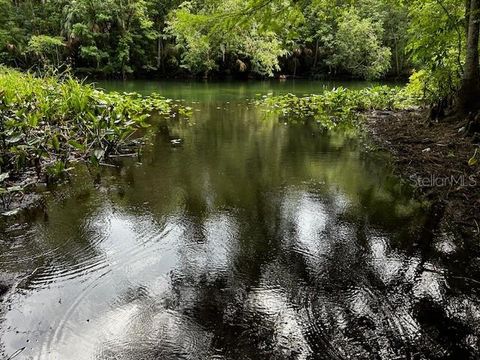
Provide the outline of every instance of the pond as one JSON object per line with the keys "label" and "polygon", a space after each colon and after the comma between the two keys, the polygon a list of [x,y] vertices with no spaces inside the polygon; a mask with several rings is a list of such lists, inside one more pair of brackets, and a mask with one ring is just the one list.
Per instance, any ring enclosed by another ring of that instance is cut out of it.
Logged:
{"label": "pond", "polygon": [[476,284],[465,275],[480,268],[478,257],[470,256],[468,246],[460,246],[450,234],[432,235],[426,228],[428,222],[423,205],[413,200],[411,189],[392,175],[387,156],[374,152],[364,138],[345,133],[324,132],[312,124],[287,124],[255,107],[247,100],[265,93],[312,93],[337,84],[312,82],[189,83],[153,82],[101,83],[104,88],[148,93],[156,89],[167,97],[182,99],[193,108],[193,119],[161,121],[154,124],[154,134],[139,158],[116,159],[113,166],[94,170],[78,166],[69,183],[44,191],[45,203],[14,220],[2,219],[0,237],[0,266],[3,276],[23,275],[4,303],[0,332],[3,356],[31,359],[369,359],[465,357],[478,351],[480,311]]}

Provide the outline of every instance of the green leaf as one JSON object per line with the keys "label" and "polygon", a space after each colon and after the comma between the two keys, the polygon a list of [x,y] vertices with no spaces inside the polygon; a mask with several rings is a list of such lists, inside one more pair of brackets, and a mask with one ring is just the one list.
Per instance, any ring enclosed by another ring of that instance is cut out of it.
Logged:
{"label": "green leaf", "polygon": [[71,146],[76,149],[81,151],[85,151],[86,149],[85,145],[82,144],[74,140],[69,140],[68,143]]}
{"label": "green leaf", "polygon": [[54,149],[58,152],[60,149],[60,144],[57,136],[55,135],[53,135],[52,138],[52,144]]}
{"label": "green leaf", "polygon": [[24,138],[25,135],[23,134],[20,134],[13,136],[6,139],[6,142],[12,144],[16,143],[20,141]]}
{"label": "green leaf", "polygon": [[474,155],[469,159],[468,164],[469,166],[473,166],[477,165],[478,161],[477,156],[477,150],[476,148]]}
{"label": "green leaf", "polygon": [[0,176],[0,182],[2,182],[6,180],[9,176],[9,175],[8,171],[7,173],[1,173]]}

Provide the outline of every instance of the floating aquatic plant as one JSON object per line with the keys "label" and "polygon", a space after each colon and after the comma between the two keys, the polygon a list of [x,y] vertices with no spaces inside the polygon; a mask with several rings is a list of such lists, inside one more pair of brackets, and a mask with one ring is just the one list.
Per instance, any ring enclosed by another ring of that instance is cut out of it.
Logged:
{"label": "floating aquatic plant", "polygon": [[311,120],[312,119],[324,127],[330,129],[343,125],[354,126],[358,124],[358,113],[362,111],[375,109],[380,110],[390,110],[408,107],[414,104],[412,98],[402,88],[383,86],[378,86],[359,90],[351,90],[340,87],[332,90],[325,90],[320,94],[314,95],[298,96],[291,94],[279,96],[274,96],[270,94],[256,102],[261,105],[266,105],[268,110],[279,113],[283,120],[289,121],[302,120]]}

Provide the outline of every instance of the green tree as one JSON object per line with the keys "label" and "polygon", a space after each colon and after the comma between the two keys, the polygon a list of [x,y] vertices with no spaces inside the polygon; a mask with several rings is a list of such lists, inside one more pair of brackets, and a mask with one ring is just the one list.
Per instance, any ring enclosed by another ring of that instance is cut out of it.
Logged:
{"label": "green tree", "polygon": [[204,6],[191,3],[185,3],[178,9],[171,13],[167,29],[175,41],[181,52],[181,65],[195,74],[202,74],[206,77],[209,72],[218,68],[220,64],[224,66],[229,60],[238,67],[238,71],[244,71],[248,68],[253,72],[263,76],[273,76],[274,71],[279,70],[279,58],[287,53],[280,40],[274,32],[268,29],[262,29],[259,23],[253,19],[240,23],[231,23],[231,16],[224,16],[241,10],[239,1],[228,1],[215,6],[211,3]]}
{"label": "green tree", "polygon": [[42,65],[52,65],[57,67],[61,64],[62,58],[62,52],[65,45],[62,37],[54,37],[46,35],[33,35],[28,43],[27,51],[34,55],[38,59]]}
{"label": "green tree", "polygon": [[335,38],[335,53],[332,59],[332,64],[338,68],[346,70],[355,76],[368,79],[373,79],[378,78],[385,74],[389,69],[390,65],[391,52],[389,48],[382,46],[381,39],[383,34],[383,30],[380,24],[372,22],[370,19],[364,19],[360,18],[356,10],[353,8],[343,14],[342,18],[338,25],[338,29]]}
{"label": "green tree", "polygon": [[429,0],[421,1],[417,0],[411,3],[410,10],[412,21],[410,29],[411,35],[410,48],[414,62],[421,71],[413,78],[412,86],[424,92],[427,100],[435,105],[432,109],[432,116],[438,117],[448,115],[463,116],[480,111],[480,79],[479,58],[480,0],[467,0],[463,2],[455,0]]}
{"label": "green tree", "polygon": [[467,35],[466,44],[466,57],[463,75],[459,91],[457,97],[456,111],[460,114],[465,114],[474,111],[480,110],[480,88],[479,43],[480,19],[480,0],[468,0],[465,2],[466,26],[466,31]]}
{"label": "green tree", "polygon": [[408,50],[411,55],[411,61],[419,73],[414,78],[420,86],[422,94],[427,101],[436,103],[448,97],[452,97],[458,88],[462,76],[465,51],[464,47],[465,31],[463,4],[456,0],[444,0],[440,2],[436,0],[416,0],[411,3],[409,10],[411,21],[409,29],[409,39]]}
{"label": "green tree", "polygon": [[[20,0],[16,1],[0,0],[1,16],[0,29],[1,55],[7,62],[30,68],[38,58],[26,57],[28,44],[32,36],[62,37],[65,45],[63,49],[64,57],[74,69],[108,75],[125,76],[147,72],[172,73],[179,69],[193,74],[230,73],[253,73],[263,76],[271,76],[277,72],[289,74],[308,74],[328,76],[340,72],[358,77],[376,77],[386,75],[385,68],[393,68],[398,76],[407,65],[405,48],[409,18],[404,1],[388,0],[309,0],[304,1],[282,0],[237,0],[215,1],[197,0],[183,3],[179,0]],[[362,42],[351,36],[345,28],[351,24]],[[363,53],[368,54],[365,64],[358,64],[358,56]],[[352,40],[355,52],[349,55],[346,49]],[[387,53],[386,49],[391,49],[389,61],[393,66],[386,66]],[[356,18],[352,19],[351,13],[356,13]]]}

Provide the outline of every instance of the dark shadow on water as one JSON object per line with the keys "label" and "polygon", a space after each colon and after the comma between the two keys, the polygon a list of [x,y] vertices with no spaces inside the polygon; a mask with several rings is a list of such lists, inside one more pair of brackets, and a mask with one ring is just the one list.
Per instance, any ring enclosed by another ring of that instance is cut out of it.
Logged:
{"label": "dark shadow on water", "polygon": [[[79,167],[69,183],[47,194],[45,206],[12,224],[4,221],[0,235],[0,265],[5,274],[28,274],[10,297],[2,322],[1,341],[7,356],[24,347],[22,356],[43,359],[356,359],[439,359],[476,358],[479,354],[480,318],[480,258],[477,244],[464,243],[448,234],[425,232],[428,218],[421,205],[412,199],[409,189],[394,178],[383,157],[366,152],[362,140],[337,132],[326,133],[310,124],[286,125],[228,94],[216,87],[199,103],[194,102],[194,119],[161,123],[140,159],[116,159],[117,168],[103,168],[97,173]],[[172,146],[171,138],[183,139],[179,146]]]}

